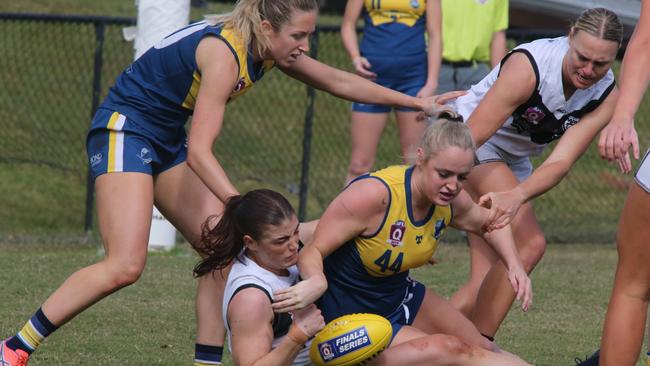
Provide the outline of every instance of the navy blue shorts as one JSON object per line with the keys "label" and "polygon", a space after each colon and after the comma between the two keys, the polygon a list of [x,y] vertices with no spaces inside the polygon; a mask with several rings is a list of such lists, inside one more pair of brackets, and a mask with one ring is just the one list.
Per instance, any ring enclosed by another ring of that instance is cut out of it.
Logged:
{"label": "navy blue shorts", "polygon": [[93,126],[106,126],[102,128],[95,127],[89,131],[86,145],[90,172],[93,179],[104,173],[121,172],[138,172],[152,175],[156,175],[185,161],[187,157],[187,140],[184,129],[173,144],[162,144],[150,137],[144,132],[139,132],[133,124],[129,124],[127,117],[117,112],[104,109],[99,109],[93,120]]}
{"label": "navy blue shorts", "polygon": [[409,285],[407,289],[405,297],[401,305],[390,314],[387,317],[392,326],[393,334],[393,338],[395,337],[401,328],[405,325],[412,325],[417,314],[423,302],[426,291],[426,287],[418,281],[409,278],[407,282]]}
{"label": "navy blue shorts", "polygon": [[[377,74],[376,83],[393,90],[398,91],[411,96],[415,96],[419,92],[426,82],[427,76],[427,56],[424,54],[406,57],[381,57],[365,56],[371,64],[371,70]],[[352,111],[371,113],[387,113],[391,111],[391,106],[357,103],[353,103]],[[416,111],[408,108],[395,107],[399,111]]]}

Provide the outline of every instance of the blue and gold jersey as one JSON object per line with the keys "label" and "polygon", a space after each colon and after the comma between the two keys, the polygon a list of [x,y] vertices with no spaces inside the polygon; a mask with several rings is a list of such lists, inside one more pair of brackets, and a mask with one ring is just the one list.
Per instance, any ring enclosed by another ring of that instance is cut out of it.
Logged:
{"label": "blue and gold jersey", "polygon": [[426,26],[425,12],[426,0],[365,0],[364,17],[365,23],[363,37],[360,47],[361,53],[365,56],[407,56],[425,52],[426,48],[425,34]]}
{"label": "blue and gold jersey", "polygon": [[[273,66],[273,62],[269,61],[254,63],[247,45],[229,29],[203,21],[189,25],[168,36],[154,46],[133,63],[119,76],[106,99],[100,107],[118,112],[128,117],[129,122],[137,126],[124,126],[123,130],[133,129],[140,133],[144,133],[163,143],[173,140],[178,134],[193,111],[201,81],[201,75],[198,69],[195,56],[198,44],[204,37],[215,36],[224,41],[231,50],[239,66],[238,82],[231,93],[230,101],[244,93]],[[109,126],[92,126],[98,128]]]}
{"label": "blue and gold jersey", "polygon": [[432,206],[425,217],[418,221],[413,216],[411,192],[411,178],[414,167],[393,166],[359,178],[360,179],[377,179],[385,185],[389,193],[389,203],[382,223],[376,232],[371,235],[357,237],[342,246],[324,259],[324,272],[328,281],[328,289],[319,301],[318,305],[327,321],[347,313],[366,312],[386,316],[395,310],[404,300],[409,270],[425,264],[435,251],[439,238],[452,219],[451,206]]}

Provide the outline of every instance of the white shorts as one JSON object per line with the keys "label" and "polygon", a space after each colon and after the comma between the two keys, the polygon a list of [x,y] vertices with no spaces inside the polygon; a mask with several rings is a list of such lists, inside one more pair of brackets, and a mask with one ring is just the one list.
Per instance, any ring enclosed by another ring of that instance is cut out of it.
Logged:
{"label": "white shorts", "polygon": [[492,143],[489,139],[481,146],[477,149],[476,154],[477,165],[490,162],[496,162],[496,161],[505,163],[511,170],[520,183],[522,182],[532,174],[533,168],[531,163],[529,157],[521,157],[513,155],[504,150]]}
{"label": "white shorts", "polygon": [[650,154],[650,150],[648,150],[645,155],[635,175],[635,180],[646,192],[650,193],[650,160],[649,156]]}

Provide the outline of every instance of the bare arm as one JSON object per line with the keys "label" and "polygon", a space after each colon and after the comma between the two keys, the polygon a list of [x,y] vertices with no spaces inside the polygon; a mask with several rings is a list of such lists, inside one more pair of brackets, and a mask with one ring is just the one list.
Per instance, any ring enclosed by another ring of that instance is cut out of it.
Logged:
{"label": "bare arm", "polygon": [[[639,159],[639,148],[638,137],[634,125],[634,116],[638,109],[650,81],[650,41],[650,1],[643,0],[641,7],[641,12],[638,24],[628,45],[622,64],[620,76],[621,95],[616,105],[611,121],[601,134],[599,145],[599,151],[602,157],[610,161],[627,157],[628,150],[632,145],[634,158]],[[629,165],[623,172],[631,171]]]}
{"label": "bare arm", "polygon": [[568,173],[573,165],[586,150],[600,130],[605,126],[611,117],[619,92],[615,88],[597,109],[584,116],[581,121],[567,130],[561,138],[549,156],[533,173],[530,177],[509,191],[496,193],[492,192],[482,196],[479,200],[479,205],[492,206],[493,214],[489,229],[501,227],[510,222],[522,204],[546,192],[559,183]]}
{"label": "bare arm", "polygon": [[493,33],[491,42],[490,47],[490,59],[491,67],[493,68],[499,64],[501,60],[505,55],[507,51],[505,31],[501,30]]}
{"label": "bare arm", "polygon": [[238,193],[212,151],[213,144],[221,130],[226,104],[237,80],[238,66],[231,52],[226,44],[214,37],[207,37],[200,42],[196,52],[197,63],[201,72],[201,84],[198,94],[188,141],[188,151],[187,164],[219,199],[224,201],[229,197]]}
{"label": "bare arm", "polygon": [[[231,332],[231,338],[232,356],[234,364],[240,366],[278,366],[291,365],[296,356],[305,344],[288,336],[273,350],[271,347],[274,336],[272,325],[274,314],[271,307],[271,303],[267,295],[257,288],[248,288],[238,292],[232,299],[228,308],[228,322]],[[312,305],[305,317],[308,323],[306,329],[309,334],[305,334],[306,338],[313,335],[324,325],[320,312]],[[297,326],[295,322],[291,326]]]}
{"label": "bare arm", "polygon": [[436,91],[438,82],[442,56],[441,11],[441,7],[440,0],[430,0],[426,2],[426,30],[428,38],[427,55],[427,79],[422,89],[418,92],[417,96],[422,97],[432,96]]}
{"label": "bare arm", "polygon": [[289,68],[282,68],[283,72],[316,88],[327,92],[341,98],[361,103],[372,104],[392,105],[419,110],[431,115],[435,112],[434,104],[443,104],[449,100],[464,94],[464,92],[452,92],[426,98],[413,97],[381,86],[357,75],[343,71],[327,65],[305,55],[301,55]]}
{"label": "bare arm", "polygon": [[485,230],[486,223],[488,222],[490,211],[475,204],[469,195],[464,190],[451,202],[454,209],[454,216],[452,220],[451,226],[463,230],[469,231],[481,236],[497,253],[508,270],[508,277],[517,295],[517,300],[522,299],[522,309],[526,312],[532,301],[532,287],[531,282],[524,269],[516,247],[510,226],[506,226],[500,229],[489,232]]}
{"label": "bare arm", "polygon": [[298,262],[301,277],[303,281],[290,288],[276,292],[275,297],[276,301],[273,305],[274,310],[284,312],[301,308],[317,299],[327,288],[327,281],[323,272],[323,259],[349,240],[362,234],[376,229],[380,224],[388,204],[388,192],[383,184],[374,179],[366,179],[352,184],[336,197],[326,210],[321,218],[315,231],[312,243],[301,251]]}
{"label": "bare arm", "polygon": [[520,53],[515,53],[509,57],[500,70],[500,75],[470,116],[467,122],[478,147],[486,142],[505,122],[512,114],[517,107],[529,99],[533,93],[536,85],[536,79],[534,71],[530,62],[526,56]]}

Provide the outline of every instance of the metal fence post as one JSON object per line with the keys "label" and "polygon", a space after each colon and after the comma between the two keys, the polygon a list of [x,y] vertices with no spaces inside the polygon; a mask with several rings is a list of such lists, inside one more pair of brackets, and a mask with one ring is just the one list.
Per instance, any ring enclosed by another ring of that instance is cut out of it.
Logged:
{"label": "metal fence post", "polygon": [[[308,188],[309,168],[311,151],[312,129],[314,116],[315,90],[312,86],[307,85],[307,105],[305,113],[305,119],[303,137],[303,151],[301,169],[301,175],[299,195],[299,204],[298,217],[300,221],[305,221],[307,213],[307,200]],[[318,50],[318,43],[319,31],[317,27],[310,41],[310,47],[311,49],[310,56],[317,60]]]}
{"label": "metal fence post", "polygon": [[[101,84],[101,79],[102,61],[105,30],[105,26],[104,22],[98,21],[95,22],[96,42],[96,46],[94,54],[94,64],[92,93],[91,118],[93,117],[99,104]],[[86,206],[84,229],[85,228],[86,233],[92,231],[93,221],[94,186],[94,183],[88,168],[87,179]]]}

